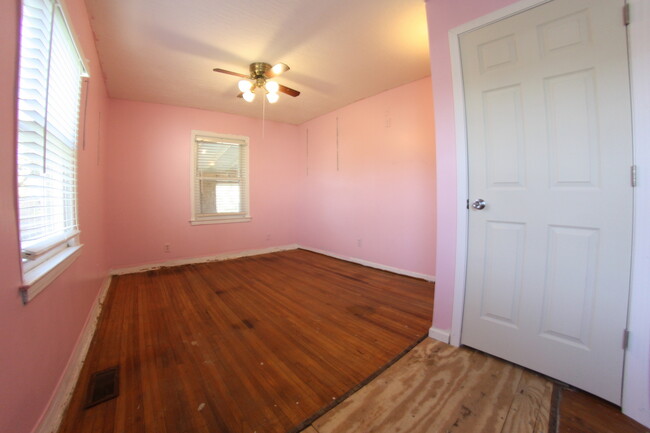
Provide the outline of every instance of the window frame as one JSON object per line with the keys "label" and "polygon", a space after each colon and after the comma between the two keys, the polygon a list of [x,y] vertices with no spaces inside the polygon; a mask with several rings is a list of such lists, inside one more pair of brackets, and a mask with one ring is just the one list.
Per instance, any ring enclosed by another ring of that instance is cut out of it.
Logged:
{"label": "window frame", "polygon": [[[198,225],[228,223],[237,223],[250,222],[252,219],[250,209],[250,139],[246,136],[227,134],[196,130],[191,130],[191,137],[190,181],[190,198],[191,214],[190,225]],[[198,139],[202,137],[212,139],[216,142],[229,140],[242,142],[243,150],[245,154],[240,162],[240,168],[245,174],[244,188],[243,197],[244,203],[240,203],[246,211],[238,213],[208,214],[201,214],[197,213],[197,193],[196,189],[197,177],[197,160],[199,143]]]}
{"label": "window frame", "polygon": [[[66,31],[72,46],[68,46],[75,54],[81,70],[78,83],[79,96],[75,122],[76,129],[73,152],[72,177],[74,181],[74,205],[72,206],[74,225],[62,232],[54,233],[45,238],[24,245],[22,238],[20,207],[17,208],[17,225],[19,238],[22,280],[20,291],[23,303],[26,304],[53,282],[64,271],[73,263],[80,254],[83,246],[80,242],[80,234],[78,216],[78,163],[82,105],[87,87],[82,84],[89,78],[89,69],[80,47],[78,39],[70,24],[67,12],[63,4],[58,0],[42,0],[44,4],[49,4],[51,8],[51,25],[54,26],[59,16],[64,31]],[[19,49],[18,78],[19,90],[21,77],[28,72],[23,70],[22,60],[23,54],[23,45],[29,44],[23,35],[27,33],[23,30],[24,22],[21,18],[19,29]],[[21,130],[20,117],[20,89],[17,93],[16,116],[16,176],[18,179],[18,149]],[[48,69],[44,74],[49,83],[52,72]],[[46,57],[51,58],[53,53],[52,42]],[[17,182],[15,191],[17,203],[20,196]],[[48,111],[47,96],[42,110]],[[21,1],[21,12],[25,6]],[[47,121],[43,127],[47,130]],[[45,153],[48,145],[44,144]],[[48,135],[45,131],[44,141]],[[51,30],[51,38],[55,30]]]}

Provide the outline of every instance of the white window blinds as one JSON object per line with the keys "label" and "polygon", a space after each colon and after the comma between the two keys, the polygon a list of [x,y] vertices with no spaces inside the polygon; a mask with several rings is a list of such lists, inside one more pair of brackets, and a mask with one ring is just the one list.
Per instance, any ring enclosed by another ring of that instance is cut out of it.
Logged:
{"label": "white window blinds", "polygon": [[20,234],[23,259],[29,269],[29,262],[70,241],[77,231],[76,202],[76,147],[81,86],[81,77],[86,73],[59,4],[51,0],[23,0],[18,99],[18,129],[17,162]]}
{"label": "white window blinds", "polygon": [[248,141],[247,137],[223,136],[193,133],[193,222],[207,221],[244,220],[249,218],[248,175]]}

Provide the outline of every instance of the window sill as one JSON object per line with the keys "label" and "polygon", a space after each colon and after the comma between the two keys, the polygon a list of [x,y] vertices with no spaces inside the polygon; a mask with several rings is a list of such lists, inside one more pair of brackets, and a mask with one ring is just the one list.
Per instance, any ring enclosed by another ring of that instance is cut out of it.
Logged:
{"label": "window sill", "polygon": [[223,223],[235,223],[250,222],[252,218],[250,217],[234,217],[232,218],[205,219],[190,220],[190,224],[193,225],[218,224]]}
{"label": "window sill", "polygon": [[33,269],[25,273],[23,280],[24,284],[21,288],[21,294],[24,305],[30,301],[50,284],[64,271],[73,263],[80,254],[83,245],[79,245],[67,248]]}

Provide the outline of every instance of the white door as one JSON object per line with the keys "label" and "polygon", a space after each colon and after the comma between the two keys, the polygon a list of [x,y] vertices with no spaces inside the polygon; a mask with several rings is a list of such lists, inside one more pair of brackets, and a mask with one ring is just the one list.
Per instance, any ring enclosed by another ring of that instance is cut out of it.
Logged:
{"label": "white door", "polygon": [[[556,0],[461,36],[461,55],[466,104],[469,170],[469,234],[467,279],[461,342],[558,379],[619,404],[621,399],[623,360],[623,334],[626,326],[632,231],[632,188],[630,178],[632,159],[631,128],[625,29],[622,19],[623,0]],[[483,209],[474,209],[471,203],[480,198],[486,202]]]}

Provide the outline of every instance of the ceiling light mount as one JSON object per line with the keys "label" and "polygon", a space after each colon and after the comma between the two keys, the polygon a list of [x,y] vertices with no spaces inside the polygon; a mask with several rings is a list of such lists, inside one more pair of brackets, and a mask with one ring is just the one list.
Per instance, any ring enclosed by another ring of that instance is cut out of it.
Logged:
{"label": "ceiling light mount", "polygon": [[271,69],[272,67],[270,64],[262,62],[255,62],[249,65],[251,76],[251,78],[260,79],[264,79],[266,71]]}

